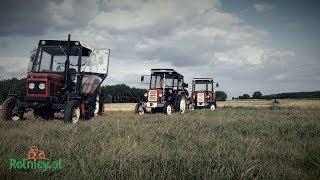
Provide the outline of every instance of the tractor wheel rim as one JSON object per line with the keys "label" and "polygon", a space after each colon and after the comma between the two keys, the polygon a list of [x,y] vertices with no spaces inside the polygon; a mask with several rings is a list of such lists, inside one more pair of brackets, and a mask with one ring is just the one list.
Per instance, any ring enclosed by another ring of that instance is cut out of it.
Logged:
{"label": "tractor wheel rim", "polygon": [[144,114],[144,111],[142,105],[140,105],[139,108],[139,114]]}
{"label": "tractor wheel rim", "polygon": [[11,119],[14,121],[17,121],[21,118],[18,116],[13,116]]}
{"label": "tractor wheel rim", "polygon": [[77,123],[79,121],[80,115],[80,108],[79,107],[75,109],[72,117],[72,123]]}
{"label": "tractor wheel rim", "polygon": [[183,113],[185,112],[186,108],[186,104],[185,99],[181,99],[180,104],[180,112]]}
{"label": "tractor wheel rim", "polygon": [[211,105],[210,108],[211,110],[215,110],[215,106],[213,105]]}
{"label": "tractor wheel rim", "polygon": [[95,105],[94,116],[97,116],[99,111],[99,96],[98,94],[96,98]]}
{"label": "tractor wheel rim", "polygon": [[168,105],[166,109],[167,110],[167,114],[171,114],[172,110],[171,105]]}

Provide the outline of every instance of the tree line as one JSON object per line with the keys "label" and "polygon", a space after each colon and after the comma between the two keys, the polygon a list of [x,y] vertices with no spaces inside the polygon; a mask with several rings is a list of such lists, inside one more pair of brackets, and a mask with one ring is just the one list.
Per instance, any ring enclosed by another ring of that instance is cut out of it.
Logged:
{"label": "tree line", "polygon": [[[144,94],[146,93],[146,89],[142,89],[128,86],[124,84],[118,84],[116,85],[107,85],[102,87],[102,95],[106,103],[132,103],[137,102],[140,100],[145,100]],[[248,94],[244,94],[236,98],[234,97],[231,99],[276,99],[297,98],[320,98],[320,91],[304,92],[298,92],[280,93],[276,94],[264,95],[259,91],[255,91],[251,96]],[[26,78],[21,79],[13,78],[12,79],[0,80],[0,104],[8,97],[8,95],[12,90],[17,92],[24,93],[26,88]],[[217,95],[217,101],[225,101],[227,98],[227,94],[223,91],[216,91]]]}
{"label": "tree line", "polygon": [[[130,87],[124,84],[119,84],[115,85],[107,85],[102,87],[102,98],[103,96],[105,102],[108,103],[134,103],[139,101],[140,100],[145,100],[145,98],[144,94],[145,94],[147,90],[145,89],[141,89],[133,87]],[[8,96],[8,95],[12,89],[13,90],[17,92],[24,93],[26,88],[26,79],[19,79],[14,78],[6,80],[1,80],[0,83],[0,103],[2,103]],[[217,91],[217,97],[218,101],[224,101],[227,99],[227,95],[225,92],[221,91]]]}
{"label": "tree line", "polygon": [[267,95],[263,95],[260,91],[257,91],[253,93],[251,97],[249,94],[242,94],[244,95],[237,97],[239,98],[231,98],[234,99],[269,99],[267,100],[274,99],[288,99],[305,98],[320,98],[320,91],[302,92],[296,92],[280,93]]}

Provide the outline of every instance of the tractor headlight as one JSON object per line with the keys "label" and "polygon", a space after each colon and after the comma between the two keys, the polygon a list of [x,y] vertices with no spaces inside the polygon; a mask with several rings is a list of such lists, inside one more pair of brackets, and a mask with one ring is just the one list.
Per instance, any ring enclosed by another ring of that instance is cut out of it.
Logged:
{"label": "tractor headlight", "polygon": [[149,94],[145,93],[144,96],[147,97],[148,95]]}
{"label": "tractor headlight", "polygon": [[35,84],[33,83],[29,83],[28,87],[30,88],[28,89],[34,89],[35,88]]}
{"label": "tractor headlight", "polygon": [[159,94],[160,99],[163,95],[161,94]]}
{"label": "tractor headlight", "polygon": [[44,88],[45,90],[45,83],[40,83],[39,85],[39,89],[43,90]]}
{"label": "tractor headlight", "polygon": [[208,98],[210,98],[209,94],[207,97]]}

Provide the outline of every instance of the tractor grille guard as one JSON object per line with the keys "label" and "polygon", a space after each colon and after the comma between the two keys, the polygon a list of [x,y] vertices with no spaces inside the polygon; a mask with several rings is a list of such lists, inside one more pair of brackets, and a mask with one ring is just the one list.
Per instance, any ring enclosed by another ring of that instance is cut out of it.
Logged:
{"label": "tractor grille guard", "polygon": [[197,93],[197,102],[204,102],[204,98],[205,94],[203,93]]}
{"label": "tractor grille guard", "polygon": [[149,90],[148,95],[148,101],[152,102],[156,102],[157,100],[157,91],[155,90]]}

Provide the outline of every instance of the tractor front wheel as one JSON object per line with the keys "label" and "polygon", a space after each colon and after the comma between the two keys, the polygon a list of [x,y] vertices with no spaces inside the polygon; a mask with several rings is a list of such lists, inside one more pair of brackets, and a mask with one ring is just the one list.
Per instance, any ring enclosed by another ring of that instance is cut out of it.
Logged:
{"label": "tractor front wheel", "polygon": [[71,101],[69,101],[66,106],[64,114],[64,122],[67,123],[77,123],[79,121],[81,113],[80,109],[80,105],[79,101],[73,100]]}
{"label": "tractor front wheel", "polygon": [[8,121],[11,120],[16,121],[22,119],[22,115],[24,114],[20,114],[14,113],[16,108],[17,100],[17,99],[13,97],[10,97],[6,99],[3,104],[3,115],[4,119]]}
{"label": "tractor front wheel", "polygon": [[189,110],[194,110],[195,109],[195,105],[193,104],[189,104]]}
{"label": "tractor front wheel", "polygon": [[214,104],[213,103],[210,107],[210,110],[215,110],[216,109],[216,105]]}
{"label": "tractor front wheel", "polygon": [[145,111],[142,103],[140,102],[138,102],[135,107],[135,111],[133,112],[136,114],[141,114],[139,115],[144,114],[145,114]]}

